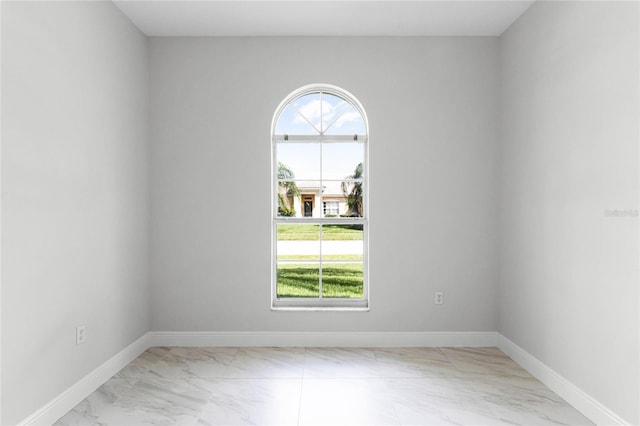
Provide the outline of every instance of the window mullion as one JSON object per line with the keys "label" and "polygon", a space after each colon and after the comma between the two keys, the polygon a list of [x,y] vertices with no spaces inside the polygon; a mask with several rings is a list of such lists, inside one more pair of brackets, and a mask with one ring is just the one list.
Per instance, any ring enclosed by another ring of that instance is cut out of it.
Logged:
{"label": "window mullion", "polygon": [[338,116],[330,123],[324,131],[323,134],[337,122],[350,108],[348,105]]}
{"label": "window mullion", "polygon": [[323,92],[320,92],[320,134],[323,135],[324,133],[323,126],[324,122],[323,118]]}
{"label": "window mullion", "polygon": [[[323,299],[323,293],[322,282],[323,284],[322,274],[323,270],[322,269],[323,263],[322,250],[323,226],[320,222],[319,227],[319,245],[320,243],[319,252],[320,256],[319,257],[319,298]],[[324,187],[323,186],[323,143],[320,143],[320,157],[319,161],[320,165],[319,175],[320,179],[320,188]],[[324,198],[322,189],[320,192],[320,202],[322,203]],[[322,111],[320,120],[322,124],[322,122]],[[322,107],[322,96],[321,98],[321,109]],[[325,213],[322,213],[323,218]]]}
{"label": "window mullion", "polygon": [[324,225],[320,224],[319,225],[319,245],[320,243],[319,252],[319,298],[323,299],[323,285],[322,287],[323,281],[322,275],[323,273],[323,263],[322,258],[323,260],[322,249],[323,226]]}
{"label": "window mullion", "polygon": [[321,134],[320,130],[304,115],[300,111],[300,110],[292,103],[290,104],[301,117],[314,129],[320,134]]}
{"label": "window mullion", "polygon": [[278,216],[279,207],[278,202],[279,186],[278,177],[278,173],[277,154],[278,144],[274,142],[272,145],[272,188],[273,192],[276,196],[275,203],[272,195],[272,214],[274,218]]}
{"label": "window mullion", "polygon": [[312,135],[284,134],[282,135],[274,135],[273,140],[278,143],[297,143],[307,141],[314,141],[326,143],[361,143],[363,144],[367,142],[367,135],[356,134],[350,135],[328,135],[324,134]]}

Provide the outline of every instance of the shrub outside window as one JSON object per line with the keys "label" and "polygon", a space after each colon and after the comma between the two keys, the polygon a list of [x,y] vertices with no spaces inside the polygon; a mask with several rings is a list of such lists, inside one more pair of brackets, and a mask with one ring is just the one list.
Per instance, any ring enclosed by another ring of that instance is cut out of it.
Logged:
{"label": "shrub outside window", "polygon": [[368,199],[368,125],[362,105],[349,93],[335,86],[323,85],[310,85],[294,91],[280,105],[275,113],[272,128],[272,214],[273,240],[272,309],[368,309],[369,292],[368,279]]}

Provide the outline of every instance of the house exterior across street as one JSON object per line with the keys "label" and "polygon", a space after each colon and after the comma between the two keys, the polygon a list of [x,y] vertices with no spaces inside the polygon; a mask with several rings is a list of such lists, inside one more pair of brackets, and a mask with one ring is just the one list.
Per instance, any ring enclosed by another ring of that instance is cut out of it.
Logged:
{"label": "house exterior across street", "polygon": [[348,213],[347,199],[341,189],[341,182],[323,182],[322,186],[313,181],[297,181],[297,186],[299,193],[298,195],[288,195],[282,194],[282,198],[287,201],[285,203],[295,211],[294,217],[310,217],[314,218],[331,217],[337,217]]}

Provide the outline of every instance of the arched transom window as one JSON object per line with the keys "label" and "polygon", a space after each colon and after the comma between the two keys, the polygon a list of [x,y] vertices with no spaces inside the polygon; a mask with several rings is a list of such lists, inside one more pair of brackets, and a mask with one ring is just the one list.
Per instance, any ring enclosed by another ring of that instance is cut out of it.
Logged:
{"label": "arched transom window", "polygon": [[345,308],[366,309],[368,304],[367,240],[368,230],[368,166],[367,161],[368,123],[362,106],[351,94],[335,86],[314,85],[301,88],[290,94],[280,105],[275,113],[272,128],[272,172],[273,262],[272,299],[274,308]]}

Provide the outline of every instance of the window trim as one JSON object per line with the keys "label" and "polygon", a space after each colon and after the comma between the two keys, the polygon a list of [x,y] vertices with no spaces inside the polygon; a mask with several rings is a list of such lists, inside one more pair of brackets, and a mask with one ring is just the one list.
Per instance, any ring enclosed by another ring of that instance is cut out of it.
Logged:
{"label": "window trim", "polygon": [[[347,91],[336,86],[325,84],[312,84],[300,88],[287,95],[277,108],[272,119],[270,138],[271,154],[271,221],[272,237],[271,260],[271,310],[301,310],[305,311],[330,310],[368,311],[370,307],[369,250],[369,223],[370,219],[369,204],[369,128],[368,119],[364,109],[359,101]],[[276,144],[301,141],[316,141],[320,143],[336,143],[352,141],[363,144],[363,155],[364,167],[362,180],[363,184],[363,216],[356,218],[346,218],[342,217],[330,218],[321,217],[315,218],[298,218],[278,216],[278,203],[276,202],[278,190]],[[351,298],[277,298],[277,226],[283,223],[292,224],[296,223],[313,224],[363,224],[363,298]],[[326,93],[337,96],[345,100],[358,110],[364,122],[365,134],[347,135],[278,135],[274,134],[278,120],[286,107],[300,97],[317,92]]]}

